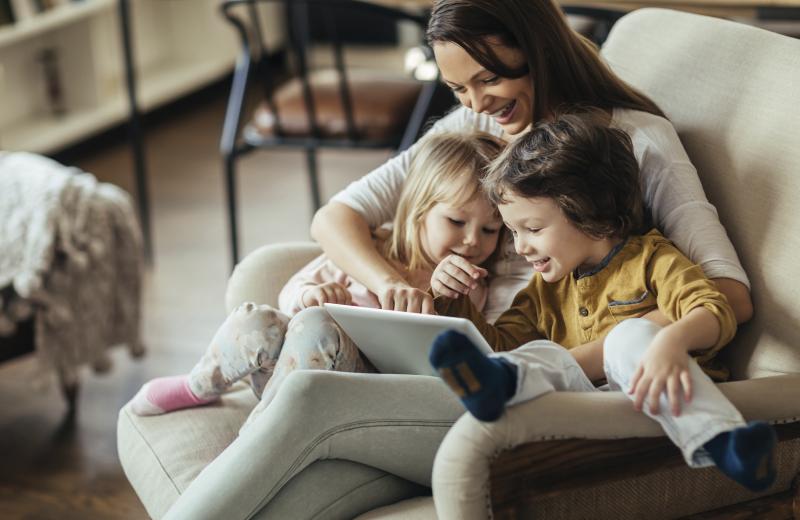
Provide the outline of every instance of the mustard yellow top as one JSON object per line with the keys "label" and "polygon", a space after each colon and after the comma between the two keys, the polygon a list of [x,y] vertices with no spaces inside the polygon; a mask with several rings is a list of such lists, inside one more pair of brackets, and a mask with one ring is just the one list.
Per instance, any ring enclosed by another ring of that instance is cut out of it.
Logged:
{"label": "mustard yellow top", "polygon": [[626,319],[640,317],[657,308],[672,321],[676,321],[693,309],[702,306],[712,312],[720,322],[720,337],[713,347],[692,354],[704,371],[715,380],[728,379],[728,370],[713,359],[718,351],[733,338],[736,331],[736,320],[727,299],[705,275],[699,266],[693,263],[656,230],[641,236],[633,236],[613,249],[599,265],[590,272],[570,275],[555,283],[546,283],[539,274],[535,274],[529,285],[517,294],[510,308],[497,319],[494,325],[489,325],[467,298],[454,299],[439,297],[434,300],[436,311],[442,315],[461,316],[471,320],[497,352],[510,350],[536,339],[548,339],[569,349],[607,335],[615,325]]}

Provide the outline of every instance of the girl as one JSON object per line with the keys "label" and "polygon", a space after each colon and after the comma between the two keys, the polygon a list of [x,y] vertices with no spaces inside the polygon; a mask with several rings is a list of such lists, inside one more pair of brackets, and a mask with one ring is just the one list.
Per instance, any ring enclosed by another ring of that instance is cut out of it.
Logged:
{"label": "girl", "polygon": [[[606,379],[612,389],[628,392],[636,407],[661,424],[667,436],[682,450],[685,460],[692,468],[715,465],[726,475],[754,491],[766,490],[776,478],[772,458],[776,435],[767,423],[747,423],[711,380],[724,380],[728,373],[715,356],[735,336],[736,320],[726,299],[705,275],[657,231],[638,235],[642,220],[638,167],[627,134],[578,115],[565,115],[550,123],[541,123],[507,149],[484,180],[484,186],[513,235],[516,249],[536,270],[528,286],[517,294],[511,307],[490,326],[466,298],[452,298],[468,292],[473,268],[461,259],[446,259],[435,271],[432,288],[438,312],[471,318],[496,351],[509,351],[484,356],[465,336],[451,330],[437,337],[429,359],[473,416],[482,421],[497,421],[506,407],[554,391],[596,391],[592,381]],[[566,350],[607,335],[603,346],[576,358]],[[668,321],[663,328],[641,317],[658,308]],[[443,473],[444,485],[451,478]]]}
{"label": "girl", "polygon": [[[238,380],[250,374],[254,392],[262,399],[251,415],[251,420],[270,403],[285,377],[295,369],[316,369],[356,372],[375,371],[352,342],[321,307],[325,303],[350,304],[376,308],[380,306],[376,296],[322,255],[306,266],[288,282],[279,297],[280,312],[267,305],[244,304],[232,312],[214,336],[205,354],[189,374],[156,379],[145,384],[133,400],[132,410],[139,415],[152,415],[211,402]],[[501,224],[496,210],[482,194],[478,184],[483,171],[501,149],[500,141],[487,134],[448,134],[430,135],[417,147],[391,232],[379,233],[375,241],[380,254],[418,290],[428,291],[433,267],[448,257],[458,257],[479,266],[485,263],[496,249]],[[476,282],[470,296],[478,309],[486,303],[486,285]],[[481,276],[488,274],[480,267]]]}

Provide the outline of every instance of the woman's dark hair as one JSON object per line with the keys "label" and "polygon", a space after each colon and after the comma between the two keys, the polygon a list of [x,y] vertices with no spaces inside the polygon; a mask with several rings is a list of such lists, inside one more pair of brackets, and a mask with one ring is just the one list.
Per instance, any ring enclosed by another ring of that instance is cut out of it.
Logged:
{"label": "woman's dark hair", "polygon": [[643,207],[638,164],[629,135],[621,130],[608,127],[605,120],[594,112],[558,115],[554,121],[540,123],[527,133],[509,145],[493,163],[482,183],[489,199],[496,204],[507,204],[509,194],[530,198],[542,197],[551,198],[577,228],[589,235],[600,238],[617,237],[623,238],[642,231],[643,219]]}
{"label": "woman's dark hair", "polygon": [[[618,107],[636,109],[663,116],[662,112],[652,100],[627,84],[609,69],[598,53],[596,45],[570,28],[561,10],[550,0],[435,0],[426,35],[428,42],[431,46],[438,42],[452,42],[462,47],[480,64],[494,74],[508,78],[519,78],[530,73],[534,94],[533,123],[557,109],[556,104],[582,105],[605,109]],[[491,38],[506,46],[518,49],[525,55],[527,62],[524,66],[513,68],[502,62],[492,50]]]}

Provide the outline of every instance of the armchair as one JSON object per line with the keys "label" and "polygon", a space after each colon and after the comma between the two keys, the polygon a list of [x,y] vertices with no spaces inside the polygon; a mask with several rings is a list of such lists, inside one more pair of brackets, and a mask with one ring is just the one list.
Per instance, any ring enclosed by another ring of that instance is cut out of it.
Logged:
{"label": "armchair", "polygon": [[[738,509],[772,513],[781,518],[800,516],[800,353],[797,304],[796,257],[800,245],[794,217],[800,190],[796,172],[800,169],[800,121],[795,108],[800,100],[800,41],[723,20],[658,9],[644,9],[625,16],[614,27],[602,50],[611,67],[625,80],[651,97],[673,122],[751,278],[756,317],[741,327],[734,343],[723,351],[733,378],[719,387],[749,420],[758,419],[775,423],[780,441],[777,450],[778,478],[774,486],[762,494],[751,493],[712,469],[691,470],[654,422],[634,411],[627,397],[615,392],[593,394],[557,393],[511,408],[498,423],[481,423],[466,415],[457,421],[442,443],[434,465],[433,488],[438,513],[444,518],[486,518],[487,495],[496,518],[672,518],[712,511],[703,518],[722,518]],[[462,475],[457,483],[450,475]]]}
{"label": "armchair", "polygon": [[[779,425],[778,482],[764,496],[786,517],[800,509],[790,485],[800,470],[800,447],[797,424],[800,419],[800,361],[797,300],[796,259],[800,253],[800,236],[794,229],[800,178],[799,119],[794,108],[800,105],[800,41],[725,21],[651,8],[629,14],[616,24],[603,50],[614,71],[655,99],[675,124],[751,278],[756,315],[727,350],[735,381],[720,386],[748,419],[765,419]],[[434,454],[450,425],[464,410],[437,379],[420,377],[402,389],[402,397],[435,404],[435,420],[392,425],[373,435],[346,422],[328,430],[299,454],[285,452],[285,444],[277,443],[286,473],[280,490],[268,496],[263,481],[275,478],[275,460],[259,460],[274,432],[254,440],[236,436],[255,400],[248,389],[237,387],[218,404],[154,417],[136,417],[125,406],[118,417],[118,449],[124,470],[151,516],[158,518],[351,518],[366,512],[363,518],[435,518],[432,499],[424,497]],[[558,393],[510,409],[503,420],[491,426],[461,417],[441,444],[433,478],[436,505],[447,505],[443,518],[486,518],[489,499],[498,518],[666,518],[695,514],[761,498],[719,478],[713,470],[690,470],[681,464],[654,421],[632,411],[627,397],[611,392],[586,394]],[[288,276],[319,252],[314,244],[274,244],[248,255],[232,274],[225,299],[228,310],[243,301],[273,302]],[[305,405],[351,408],[386,405],[364,374],[320,374],[313,385],[287,384],[287,392],[315,392]],[[414,457],[392,457],[394,443],[409,430],[413,427]],[[286,395],[275,415],[284,418],[293,405],[293,394]],[[214,508],[224,501],[242,509],[215,516]],[[456,485],[441,487],[443,473],[462,476]],[[322,510],[312,508],[309,501],[321,502],[328,501]],[[185,515],[186,505],[206,515]],[[251,477],[238,475],[243,460]],[[324,410],[328,415],[336,420],[337,409]],[[287,435],[308,435],[308,431],[289,431]]]}

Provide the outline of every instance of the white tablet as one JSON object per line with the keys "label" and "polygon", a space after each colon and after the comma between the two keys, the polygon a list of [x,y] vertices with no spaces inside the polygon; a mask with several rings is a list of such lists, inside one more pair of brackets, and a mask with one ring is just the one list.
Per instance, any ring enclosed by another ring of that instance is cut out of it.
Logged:
{"label": "white tablet", "polygon": [[415,374],[420,375],[437,375],[428,358],[430,348],[437,335],[446,330],[455,330],[465,335],[484,353],[491,353],[492,349],[472,322],[466,319],[359,307],[326,303],[325,308],[331,316],[379,371],[383,373]]}

